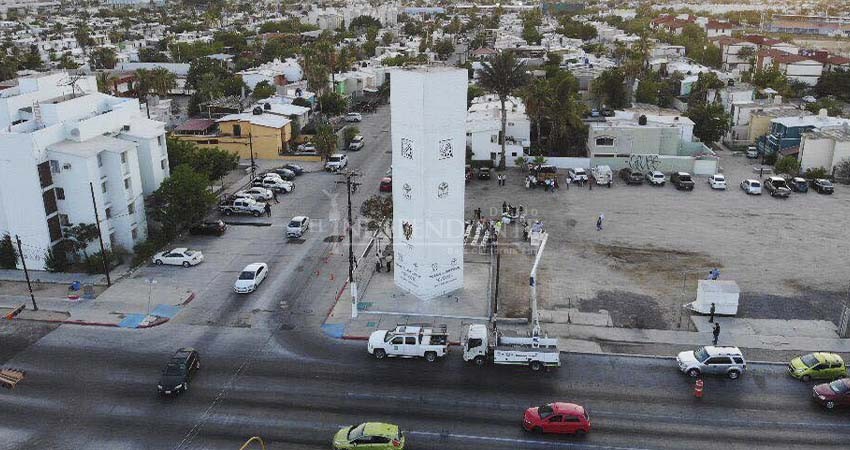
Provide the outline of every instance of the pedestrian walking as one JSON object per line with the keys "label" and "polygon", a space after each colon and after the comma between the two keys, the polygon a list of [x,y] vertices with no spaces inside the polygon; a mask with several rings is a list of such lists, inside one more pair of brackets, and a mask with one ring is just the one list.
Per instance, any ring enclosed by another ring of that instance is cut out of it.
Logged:
{"label": "pedestrian walking", "polygon": [[267,216],[270,217],[271,217],[271,205],[270,207],[269,203],[265,203],[264,209]]}
{"label": "pedestrian walking", "polygon": [[277,205],[278,204],[280,203],[278,199],[277,192],[278,191],[272,190],[273,198],[273,199]]}
{"label": "pedestrian walking", "polygon": [[531,177],[529,176],[527,176],[525,180],[525,188],[528,189],[531,187]]}
{"label": "pedestrian walking", "polygon": [[567,177],[566,177],[565,181],[566,185],[566,189],[569,190],[571,182],[571,178]]}
{"label": "pedestrian walking", "polygon": [[506,174],[503,174],[502,177],[502,186],[506,186]]}
{"label": "pedestrian walking", "polygon": [[764,177],[763,176],[764,169],[765,168],[761,167],[759,169],[760,178]]}
{"label": "pedestrian walking", "polygon": [[715,303],[711,303],[710,310],[710,314],[709,323],[714,323],[714,319],[716,308],[716,307]]}
{"label": "pedestrian walking", "polygon": [[555,180],[554,178],[553,182],[553,186],[554,190],[555,190],[559,189],[559,184],[556,178]]}
{"label": "pedestrian walking", "polygon": [[713,332],[713,345],[717,346],[719,337],[720,331],[720,325],[719,323],[715,323],[715,325],[712,334]]}
{"label": "pedestrian walking", "polygon": [[587,182],[589,190],[592,190],[592,187],[595,183],[595,179],[592,175]]}
{"label": "pedestrian walking", "polygon": [[597,231],[602,231],[603,229],[604,214],[600,214],[598,217],[596,225]]}
{"label": "pedestrian walking", "polygon": [[507,201],[503,201],[502,208],[502,213],[506,213],[508,210],[508,206],[506,202]]}

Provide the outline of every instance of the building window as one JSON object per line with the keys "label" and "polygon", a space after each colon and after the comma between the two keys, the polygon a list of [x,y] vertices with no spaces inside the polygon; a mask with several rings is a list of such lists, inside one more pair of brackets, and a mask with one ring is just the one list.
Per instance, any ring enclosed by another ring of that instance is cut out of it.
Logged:
{"label": "building window", "polygon": [[135,228],[131,230],[131,236],[133,240],[139,239],[138,238],[138,233],[136,228]]}
{"label": "building window", "polygon": [[167,164],[167,160],[163,159],[162,161],[161,159],[161,168],[162,170],[166,170]]}
{"label": "building window", "polygon": [[129,177],[124,179],[124,185],[125,189],[130,189],[130,184],[131,186],[130,179]]}
{"label": "building window", "polygon": [[60,200],[65,200],[65,196],[64,189],[62,188],[55,188],[56,198]]}
{"label": "building window", "polygon": [[129,205],[128,203],[128,213],[130,214],[134,214],[135,212],[135,207],[134,203],[130,203]]}
{"label": "building window", "polygon": [[71,226],[71,223],[68,216],[64,214],[59,214],[59,221],[61,226]]}
{"label": "building window", "polygon": [[45,188],[53,184],[51,170],[49,162],[44,162],[37,166],[41,188]]}
{"label": "building window", "polygon": [[497,143],[498,141],[498,135],[491,135],[491,143]]}
{"label": "building window", "polygon": [[43,201],[46,215],[50,215],[56,212],[58,209],[55,195],[52,189],[43,192]]}
{"label": "building window", "polygon": [[50,160],[49,163],[52,174],[56,174],[60,173],[60,165],[59,161],[55,160]]}
{"label": "building window", "polygon": [[109,207],[105,209],[105,215],[107,219],[110,219],[112,216],[112,212],[111,207]]}
{"label": "building window", "polygon": [[63,238],[61,230],[60,220],[58,215],[52,217],[47,221],[50,239],[52,243],[59,240]]}
{"label": "building window", "polygon": [[612,137],[605,136],[603,137],[597,137],[596,140],[596,146],[613,146],[614,144],[614,138]]}
{"label": "building window", "polygon": [[497,156],[496,152],[491,152],[490,155],[490,159],[494,161],[496,160],[496,156]]}
{"label": "building window", "polygon": [[234,124],[233,127],[233,135],[237,137],[241,137],[241,125],[237,124]]}
{"label": "building window", "polygon": [[97,161],[98,167],[103,167],[102,154],[98,153],[100,154],[97,154]]}
{"label": "building window", "polygon": [[107,191],[107,184],[105,181],[101,183],[101,187],[102,193],[106,193]]}
{"label": "building window", "polygon": [[163,144],[162,140],[162,136],[157,136],[157,142],[159,146],[162,146]]}
{"label": "building window", "polygon": [[127,162],[127,152],[122,152],[120,157],[121,159],[121,163],[124,164]]}

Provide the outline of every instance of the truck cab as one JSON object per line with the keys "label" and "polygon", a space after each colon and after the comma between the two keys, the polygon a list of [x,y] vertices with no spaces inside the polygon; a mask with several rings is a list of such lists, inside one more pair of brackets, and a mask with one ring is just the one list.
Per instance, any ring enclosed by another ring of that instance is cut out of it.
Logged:
{"label": "truck cab", "polygon": [[495,330],[491,332],[484,324],[472,324],[467,327],[465,337],[463,341],[463,359],[467,362],[471,361],[481,368],[490,359],[495,365],[524,365],[536,372],[545,368],[560,367],[560,355],[557,339],[539,336],[521,337],[514,337],[502,336]]}
{"label": "truck cab", "polygon": [[367,349],[370,354],[374,355],[376,359],[383,359],[387,357],[404,357],[408,358],[423,357],[429,362],[434,362],[439,357],[445,356],[448,351],[448,334],[446,325],[434,326],[419,326],[401,325],[392,330],[380,330],[373,332],[370,336]]}

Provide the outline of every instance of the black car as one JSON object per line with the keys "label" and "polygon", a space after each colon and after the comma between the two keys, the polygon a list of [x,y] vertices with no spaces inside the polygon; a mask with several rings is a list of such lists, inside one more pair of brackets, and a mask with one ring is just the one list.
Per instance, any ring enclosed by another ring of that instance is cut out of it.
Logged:
{"label": "black car", "polygon": [[200,367],[200,360],[198,352],[192,348],[181,348],[175,352],[162,371],[160,379],[157,387],[160,395],[175,395],[188,390],[190,382]]}
{"label": "black car", "polygon": [[305,172],[304,171],[303,167],[299,166],[300,165],[290,163],[283,166],[284,169],[287,169],[291,171],[297,176],[301,175]]}
{"label": "black car", "polygon": [[[286,168],[275,168],[266,173],[274,173],[280,176],[283,180],[290,181],[294,180],[296,176],[295,172]],[[265,173],[261,175],[261,177],[266,174]]]}
{"label": "black car", "polygon": [[817,192],[823,194],[832,194],[834,191],[834,186],[830,180],[824,179],[816,179],[813,184],[813,189]]}
{"label": "black car", "polygon": [[491,172],[489,167],[482,167],[478,169],[478,176],[477,174],[478,179],[488,179],[488,181],[491,177]]}
{"label": "black car", "polygon": [[690,174],[686,172],[674,172],[671,176],[671,183],[679,190],[693,190],[695,184]]}
{"label": "black car", "polygon": [[619,174],[622,180],[627,184],[634,184],[638,185],[643,184],[643,174],[637,171],[633,171],[632,169],[628,168],[624,168],[620,170]]}
{"label": "black car", "polygon": [[189,229],[190,234],[197,235],[212,235],[221,236],[226,231],[227,227],[225,223],[220,220],[215,221],[205,221],[197,224],[193,226]]}

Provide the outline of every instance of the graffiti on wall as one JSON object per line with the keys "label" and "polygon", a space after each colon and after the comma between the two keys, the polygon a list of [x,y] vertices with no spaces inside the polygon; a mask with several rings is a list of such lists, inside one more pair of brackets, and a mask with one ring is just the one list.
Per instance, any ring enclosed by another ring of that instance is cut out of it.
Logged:
{"label": "graffiti on wall", "polygon": [[661,161],[659,155],[653,154],[631,154],[627,163],[629,167],[634,171],[642,172],[644,173],[658,170],[661,165]]}

